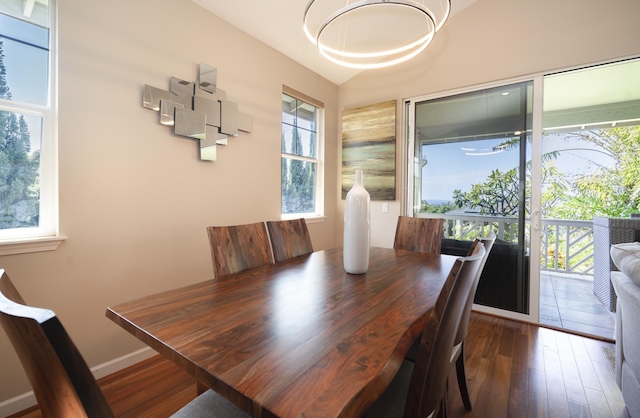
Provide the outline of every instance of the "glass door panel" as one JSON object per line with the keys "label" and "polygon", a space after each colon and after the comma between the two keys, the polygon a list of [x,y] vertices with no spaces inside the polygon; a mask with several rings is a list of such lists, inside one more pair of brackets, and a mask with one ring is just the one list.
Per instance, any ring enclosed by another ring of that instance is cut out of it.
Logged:
{"label": "glass door panel", "polygon": [[526,82],[431,100],[417,101],[414,106],[414,135],[413,195],[411,201],[413,216],[424,217],[441,217],[445,219],[445,226],[442,253],[464,256],[473,239],[485,235],[492,229],[498,236],[478,286],[475,303],[491,307],[525,314],[529,314],[529,242],[528,219],[530,211],[530,144],[532,105],[532,82]]}

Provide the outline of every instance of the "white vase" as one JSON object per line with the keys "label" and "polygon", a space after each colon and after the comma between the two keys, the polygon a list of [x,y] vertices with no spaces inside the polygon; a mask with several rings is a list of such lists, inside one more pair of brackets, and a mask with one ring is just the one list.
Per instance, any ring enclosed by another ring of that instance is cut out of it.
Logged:
{"label": "white vase", "polygon": [[362,170],[356,170],[355,175],[355,181],[351,190],[347,193],[345,205],[344,224],[343,259],[345,272],[352,274],[363,274],[367,271],[369,262],[370,232],[370,195],[364,187]]}

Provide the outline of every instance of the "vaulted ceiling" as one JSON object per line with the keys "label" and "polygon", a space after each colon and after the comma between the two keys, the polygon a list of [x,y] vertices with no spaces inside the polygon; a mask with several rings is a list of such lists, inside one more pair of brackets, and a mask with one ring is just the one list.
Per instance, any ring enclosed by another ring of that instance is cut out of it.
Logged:
{"label": "vaulted ceiling", "polygon": [[[302,0],[281,0],[275,1],[253,0],[237,0],[231,1],[209,0],[192,0],[193,2],[294,60],[338,85],[342,84],[360,72],[359,70],[343,67],[328,61],[320,56],[314,45],[306,38],[302,28],[303,15],[308,1]],[[455,15],[477,0],[453,0],[450,19],[455,19]],[[380,32],[396,26],[390,23],[387,28],[377,28]]]}

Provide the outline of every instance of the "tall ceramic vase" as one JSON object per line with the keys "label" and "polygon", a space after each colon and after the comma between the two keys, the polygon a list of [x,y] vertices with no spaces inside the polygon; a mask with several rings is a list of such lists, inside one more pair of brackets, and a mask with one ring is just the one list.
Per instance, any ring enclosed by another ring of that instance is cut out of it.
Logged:
{"label": "tall ceramic vase", "polygon": [[367,271],[369,262],[370,232],[370,195],[364,187],[362,170],[356,170],[355,175],[355,181],[351,190],[347,193],[345,206],[344,225],[343,258],[345,272],[352,274],[363,274]]}

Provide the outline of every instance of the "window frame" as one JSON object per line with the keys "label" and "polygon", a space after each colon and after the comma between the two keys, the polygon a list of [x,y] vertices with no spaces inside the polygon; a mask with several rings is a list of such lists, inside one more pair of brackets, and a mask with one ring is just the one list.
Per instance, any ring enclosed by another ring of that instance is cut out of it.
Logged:
{"label": "window frame", "polygon": [[[0,255],[5,255],[54,250],[67,238],[59,234],[58,183],[58,173],[57,84],[57,0],[49,0],[49,26],[48,89],[48,101],[46,105],[40,105],[4,99],[0,99],[0,110],[10,112],[39,117],[42,121],[40,157],[40,179],[39,226],[31,228],[22,228],[0,229]],[[8,14],[13,17],[34,25],[38,25],[27,18],[13,14]]]}
{"label": "window frame", "polygon": [[[316,147],[316,157],[307,157],[281,152],[280,162],[284,158],[308,162],[316,163],[316,179],[314,195],[315,199],[315,207],[314,212],[292,213],[282,213],[282,193],[280,200],[280,206],[281,220],[303,218],[313,221],[315,219],[324,219],[324,123],[324,104],[321,102],[289,87],[283,85],[282,89],[282,93],[315,107],[317,112]],[[284,122],[281,117],[281,133]],[[280,178],[282,183],[282,171]]]}

